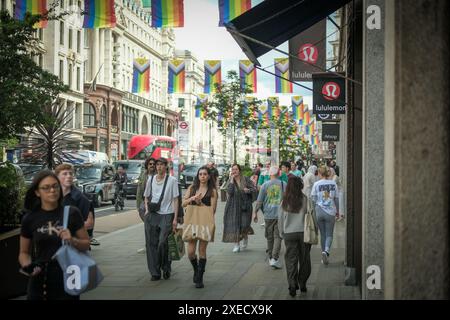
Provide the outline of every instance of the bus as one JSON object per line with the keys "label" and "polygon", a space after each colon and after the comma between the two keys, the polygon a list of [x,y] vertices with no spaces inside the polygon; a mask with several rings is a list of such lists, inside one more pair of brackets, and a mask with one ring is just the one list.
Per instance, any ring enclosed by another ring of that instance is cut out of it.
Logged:
{"label": "bus", "polygon": [[176,144],[176,139],[171,137],[165,136],[143,135],[137,135],[132,137],[128,145],[127,152],[128,159],[139,160],[144,160],[150,157],[157,159],[162,157],[167,159],[171,164],[173,160],[173,154]]}

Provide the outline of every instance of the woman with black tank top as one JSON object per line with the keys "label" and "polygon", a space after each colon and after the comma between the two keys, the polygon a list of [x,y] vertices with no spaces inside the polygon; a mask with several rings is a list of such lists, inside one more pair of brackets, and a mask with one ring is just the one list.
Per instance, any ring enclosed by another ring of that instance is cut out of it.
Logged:
{"label": "woman with black tank top", "polygon": [[[182,205],[184,208],[190,205],[210,206],[213,208],[213,212],[215,215],[217,204],[217,193],[213,179],[209,170],[205,165],[199,169],[192,185],[188,189],[185,195]],[[194,269],[194,275],[193,280],[196,285],[196,288],[204,288],[203,279],[203,275],[205,271],[206,261],[206,250],[208,243],[207,241],[199,240],[192,240],[188,242],[188,257]],[[196,253],[197,242],[198,244],[198,261]]]}

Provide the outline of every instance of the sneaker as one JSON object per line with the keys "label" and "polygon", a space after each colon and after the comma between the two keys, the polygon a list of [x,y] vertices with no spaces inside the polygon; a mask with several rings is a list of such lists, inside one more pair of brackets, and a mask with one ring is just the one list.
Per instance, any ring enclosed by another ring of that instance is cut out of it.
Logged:
{"label": "sneaker", "polygon": [[239,252],[240,250],[240,246],[239,245],[235,245],[232,252],[235,253]]}
{"label": "sneaker", "polygon": [[157,281],[161,279],[161,276],[152,276],[151,279],[151,281]]}
{"label": "sneaker", "polygon": [[141,248],[137,250],[137,253],[142,253],[140,254],[146,253],[146,248]]}
{"label": "sneaker", "polygon": [[243,238],[241,248],[243,249],[247,248],[248,244],[248,238],[244,239]]}
{"label": "sneaker", "polygon": [[264,222],[260,224],[262,225],[260,226],[264,227],[265,226],[265,222]]}
{"label": "sneaker", "polygon": [[97,239],[93,238],[91,238],[90,241],[90,245],[96,246],[100,245],[100,243]]}
{"label": "sneaker", "polygon": [[274,266],[275,260],[276,259],[270,258],[269,260],[269,264],[272,268]]}
{"label": "sneaker", "polygon": [[328,253],[324,251],[323,253],[322,251],[322,263],[326,265],[328,265],[328,255],[329,255]]}
{"label": "sneaker", "polygon": [[280,260],[277,260],[273,259],[273,262],[272,267],[275,269],[281,269],[282,267],[280,262],[278,261]]}

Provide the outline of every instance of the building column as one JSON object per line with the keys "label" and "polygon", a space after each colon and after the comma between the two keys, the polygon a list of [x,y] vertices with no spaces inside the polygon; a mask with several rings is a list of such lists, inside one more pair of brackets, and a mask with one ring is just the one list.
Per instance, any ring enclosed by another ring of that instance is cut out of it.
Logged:
{"label": "building column", "polygon": [[450,28],[447,15],[450,9],[450,3],[445,0],[428,1],[424,0],[410,1],[386,1],[385,80],[385,270],[385,298],[390,299],[449,299],[449,177],[450,173],[449,158],[449,95]]}
{"label": "building column", "polygon": [[[363,123],[363,168],[362,217],[363,221],[362,228],[363,255],[362,262],[362,299],[383,299],[384,288],[376,286],[366,286],[367,278],[376,272],[380,275],[380,285],[382,284],[384,271],[384,105],[380,99],[384,94],[384,53],[385,49],[384,45],[385,31],[384,27],[385,0],[364,0],[363,9],[364,22],[363,27],[363,68],[364,72]],[[373,22],[372,18],[380,21],[380,29],[369,29],[365,22]],[[376,10],[380,9],[379,16],[375,10],[375,13],[366,14],[368,8]]]}

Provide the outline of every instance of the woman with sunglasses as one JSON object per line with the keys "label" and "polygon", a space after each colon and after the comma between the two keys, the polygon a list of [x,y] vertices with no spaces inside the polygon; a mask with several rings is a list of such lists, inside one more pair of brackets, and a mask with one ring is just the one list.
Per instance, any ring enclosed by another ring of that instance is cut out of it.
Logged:
{"label": "woman with sunglasses", "polygon": [[80,251],[87,251],[89,247],[89,237],[85,229],[83,219],[79,210],[75,207],[70,206],[68,225],[67,229],[63,229],[63,196],[60,183],[56,175],[48,169],[37,174],[27,192],[25,198],[24,207],[28,213],[23,217],[21,228],[19,260],[21,271],[29,276],[28,293],[28,300],[78,300],[80,296],[71,296],[64,291],[63,272],[58,262],[51,258],[61,246],[63,239]]}
{"label": "woman with sunglasses", "polygon": [[[183,208],[189,205],[207,206],[212,207],[213,214],[215,215],[217,204],[217,199],[218,197],[215,184],[215,180],[211,175],[210,170],[205,165],[199,169],[192,185],[188,189],[185,194],[185,197],[182,204]],[[194,273],[193,281],[196,285],[196,288],[204,288],[203,280],[203,276],[205,269],[207,258],[206,251],[208,243],[209,242],[195,239],[188,242],[188,257],[193,267]],[[198,242],[198,261],[196,253],[197,244]]]}

